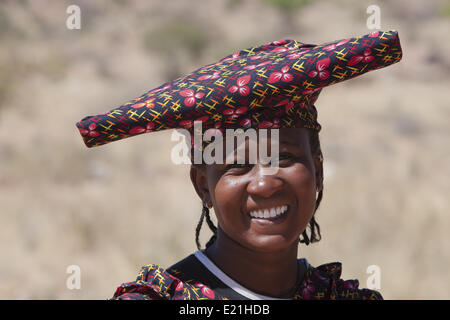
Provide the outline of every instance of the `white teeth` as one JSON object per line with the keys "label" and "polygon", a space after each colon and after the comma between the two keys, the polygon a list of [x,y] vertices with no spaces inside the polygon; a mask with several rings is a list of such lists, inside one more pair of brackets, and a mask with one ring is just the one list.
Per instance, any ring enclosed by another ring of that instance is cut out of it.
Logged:
{"label": "white teeth", "polygon": [[272,217],[272,218],[276,216],[277,214],[276,213],[276,209],[274,208],[273,207],[270,211],[270,217]]}
{"label": "white teeth", "polygon": [[284,206],[267,209],[258,210],[250,212],[250,216],[253,218],[263,218],[265,219],[270,218],[274,218],[286,212],[289,206],[285,205]]}

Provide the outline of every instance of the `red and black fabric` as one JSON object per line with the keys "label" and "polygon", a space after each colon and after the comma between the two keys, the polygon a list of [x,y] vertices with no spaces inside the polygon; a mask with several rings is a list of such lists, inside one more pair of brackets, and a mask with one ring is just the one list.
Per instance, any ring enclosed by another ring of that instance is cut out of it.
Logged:
{"label": "red and black fabric", "polygon": [[278,128],[303,127],[319,131],[321,127],[317,120],[317,111],[314,104],[321,90],[325,87],[401,61],[402,52],[397,31],[377,31],[363,36],[348,38],[321,45],[306,44],[295,40],[281,40],[235,52],[214,63],[202,67],[187,75],[166,83],[108,112],[98,115],[85,117],[76,124],[87,147],[93,147],[140,134],[169,129],[182,128],[192,131],[194,121],[201,121],[203,130],[212,129],[218,130],[244,128]]}
{"label": "red and black fabric", "polygon": [[[206,275],[195,276],[185,268],[180,269],[175,266],[166,269],[153,264],[142,267],[136,281],[124,283],[117,288],[112,298],[118,300],[236,300],[247,299],[235,293],[228,293],[233,289],[224,290],[223,285],[216,285],[217,281],[207,280]],[[369,289],[360,289],[358,280],[341,280],[342,265],[338,262],[334,262],[315,267],[309,266],[301,283],[293,296],[293,300],[383,300],[382,296],[378,291]],[[201,263],[198,263],[191,268],[199,271]],[[191,254],[190,259],[196,261],[195,257]]]}

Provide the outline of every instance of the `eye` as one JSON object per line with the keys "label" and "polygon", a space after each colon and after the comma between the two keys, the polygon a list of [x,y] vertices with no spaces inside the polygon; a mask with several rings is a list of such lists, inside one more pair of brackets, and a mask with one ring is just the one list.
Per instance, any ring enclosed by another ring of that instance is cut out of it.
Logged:
{"label": "eye", "polygon": [[282,160],[294,158],[294,156],[292,154],[288,153],[282,153],[279,155],[279,159],[280,161]]}
{"label": "eye", "polygon": [[251,164],[246,163],[242,164],[237,163],[233,163],[226,166],[224,171],[229,173],[231,174],[235,174],[240,175],[246,173],[251,170],[251,169],[253,165]]}
{"label": "eye", "polygon": [[242,164],[236,163],[234,163],[227,166],[228,169],[233,168],[247,168],[251,166],[251,165],[246,163]]}
{"label": "eye", "polygon": [[293,154],[289,153],[281,153],[279,156],[279,161],[282,162],[288,162],[294,160],[296,158]]}
{"label": "eye", "polygon": [[287,166],[291,164],[291,162],[295,161],[297,158],[296,156],[290,153],[289,153],[284,152],[279,154],[279,165],[282,166]]}

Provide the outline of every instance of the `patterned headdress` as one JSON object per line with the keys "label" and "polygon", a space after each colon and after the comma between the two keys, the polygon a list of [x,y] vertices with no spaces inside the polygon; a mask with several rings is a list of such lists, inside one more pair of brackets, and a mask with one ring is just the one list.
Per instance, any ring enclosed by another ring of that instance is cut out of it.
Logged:
{"label": "patterned headdress", "polygon": [[203,130],[212,129],[221,130],[243,128],[307,128],[319,131],[322,127],[317,121],[317,112],[314,104],[321,90],[325,87],[395,63],[401,60],[402,52],[397,32],[393,31],[384,32],[378,31],[363,36],[344,39],[321,45],[306,44],[293,40],[276,41],[236,52],[223,58],[217,62],[202,67],[187,75],[166,83],[108,112],[99,115],[85,117],[76,124],[87,147],[93,147],[140,134],[168,129],[185,128],[192,132],[195,121],[201,121]]}

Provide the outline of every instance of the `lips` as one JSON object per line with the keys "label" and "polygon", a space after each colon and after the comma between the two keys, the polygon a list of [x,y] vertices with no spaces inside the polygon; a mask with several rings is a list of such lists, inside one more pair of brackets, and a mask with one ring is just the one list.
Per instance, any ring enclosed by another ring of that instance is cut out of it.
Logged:
{"label": "lips", "polygon": [[288,212],[289,207],[286,203],[286,205],[277,206],[269,208],[254,210],[249,212],[249,216],[252,218],[263,219],[267,219],[269,220],[276,219],[283,216],[284,215]]}

